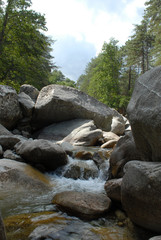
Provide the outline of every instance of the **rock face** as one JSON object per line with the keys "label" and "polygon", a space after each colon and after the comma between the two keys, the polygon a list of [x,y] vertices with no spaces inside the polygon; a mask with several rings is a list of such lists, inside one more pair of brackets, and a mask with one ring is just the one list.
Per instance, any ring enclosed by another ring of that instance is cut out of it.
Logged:
{"label": "rock face", "polygon": [[73,215],[78,216],[85,219],[94,219],[99,217],[109,210],[111,203],[110,199],[106,196],[102,194],[97,195],[99,194],[80,192],[74,192],[71,191],[67,192],[62,192],[55,195],[53,199],[53,203],[58,205],[61,208],[66,211],[70,214],[75,214]]}
{"label": "rock face", "polygon": [[124,175],[124,171],[123,170],[124,166],[128,161],[135,160],[140,160],[140,156],[136,148],[134,140],[131,132],[128,132],[125,136],[121,137],[118,141],[115,148],[110,157],[110,173],[113,175],[110,177],[118,178],[122,177]]}
{"label": "rock face", "polygon": [[161,193],[160,189],[161,183],[161,163],[155,162],[130,161],[126,164],[125,169],[125,174],[123,178],[121,187],[122,201],[123,206],[127,214],[134,223],[150,230],[155,231],[161,233],[161,219],[160,215],[161,211]]}
{"label": "rock face", "polygon": [[0,85],[0,124],[1,124],[8,129],[10,129],[14,127],[19,119],[21,119],[22,115],[19,104],[18,99],[17,93],[16,92],[12,87]]}
{"label": "rock face", "polygon": [[0,187],[7,189],[8,188],[13,188],[13,186],[17,188],[32,189],[39,189],[40,191],[42,190],[49,189],[50,187],[49,180],[42,174],[41,173],[30,166],[24,163],[21,163],[13,160],[5,159],[0,159]]}
{"label": "rock face", "polygon": [[4,225],[1,215],[1,212],[0,214],[0,239],[2,240],[6,240],[6,237]]}
{"label": "rock face", "polygon": [[78,118],[87,119],[93,119],[98,128],[105,129],[103,130],[109,131],[111,127],[112,118],[113,114],[113,110],[95,99],[80,91],[73,88],[64,86],[56,85],[50,85],[43,88],[40,92],[36,104],[33,118],[33,122],[36,128],[38,126],[40,127],[51,124],[51,123],[65,121]]}
{"label": "rock face", "polygon": [[161,161],[161,134],[160,130],[161,124],[161,113],[160,109],[161,103],[161,66],[158,66],[142,75],[136,82],[132,97],[129,104],[127,109],[128,115],[136,145],[137,148],[140,153],[142,160],[149,161]]}
{"label": "rock face", "polygon": [[48,171],[52,171],[56,169],[58,167],[67,163],[67,156],[64,150],[58,145],[46,140],[29,140],[14,146],[16,147],[16,151],[27,163],[31,163],[33,165],[37,167],[40,165],[41,165],[45,168],[44,170]]}

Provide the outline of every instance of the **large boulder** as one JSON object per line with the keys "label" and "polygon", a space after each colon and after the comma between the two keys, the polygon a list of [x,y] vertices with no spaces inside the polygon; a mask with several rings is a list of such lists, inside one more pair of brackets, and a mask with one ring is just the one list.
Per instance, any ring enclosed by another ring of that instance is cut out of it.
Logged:
{"label": "large boulder", "polygon": [[39,189],[40,191],[51,188],[50,184],[49,179],[44,175],[27,164],[25,163],[21,163],[13,160],[5,159],[0,159],[0,190],[2,187],[2,191],[4,189],[12,190],[14,188],[18,189],[19,188],[26,190],[24,189]]}
{"label": "large boulder", "polygon": [[135,160],[140,160],[140,156],[136,148],[136,147],[131,130],[130,132],[126,133],[126,135],[120,138],[117,143],[110,157],[110,174],[111,174],[110,178],[119,178],[123,176],[124,174],[123,168],[124,170],[124,166],[128,161]]}
{"label": "large boulder", "polygon": [[121,186],[122,204],[127,214],[132,221],[138,225],[148,229],[154,231],[161,233],[161,219],[160,215],[161,211],[161,190],[160,192],[161,186],[161,163],[157,162],[150,162],[134,161],[130,161],[125,166],[125,174],[123,178]]}
{"label": "large boulder", "polygon": [[16,92],[13,88],[8,86],[0,85],[0,124],[1,124],[8,129],[12,129],[16,124],[22,117],[22,115],[20,107],[18,100],[18,97]]}
{"label": "large boulder", "polygon": [[22,93],[22,92],[26,94],[27,94],[35,103],[39,94],[39,90],[33,86],[28,84],[23,84],[20,88],[20,93]]}
{"label": "large boulder", "polygon": [[38,97],[35,107],[33,118],[33,124],[35,128],[44,126],[56,122],[60,122],[78,118],[87,119],[93,119],[98,128],[105,129],[103,130],[109,131],[111,128],[112,117],[114,112],[111,108],[108,107],[104,104],[100,102],[86,94],[76,89],[69,87],[57,85],[48,85],[41,90]]}
{"label": "large boulder", "polygon": [[127,110],[128,116],[131,126],[136,146],[141,155],[141,159],[147,161],[161,161],[161,130],[160,132],[161,124],[161,115],[160,111],[161,101],[161,66],[158,66],[142,75],[136,82],[132,97],[128,106]]}
{"label": "large boulder", "polygon": [[111,205],[111,201],[106,195],[102,194],[88,193],[84,192],[66,191],[67,192],[62,192],[55,195],[53,199],[53,203],[56,204],[62,209],[66,211],[70,214],[75,214],[73,215],[78,216],[84,219],[94,219],[99,217],[106,213],[109,209]]}
{"label": "large boulder", "polygon": [[58,145],[47,140],[29,140],[27,141],[18,143],[15,147],[16,151],[16,153],[22,157],[26,162],[31,164],[35,166],[36,167],[43,167],[42,170],[51,171],[55,170],[57,168],[62,165],[65,165],[67,162],[67,156],[66,152],[62,149],[62,147]]}

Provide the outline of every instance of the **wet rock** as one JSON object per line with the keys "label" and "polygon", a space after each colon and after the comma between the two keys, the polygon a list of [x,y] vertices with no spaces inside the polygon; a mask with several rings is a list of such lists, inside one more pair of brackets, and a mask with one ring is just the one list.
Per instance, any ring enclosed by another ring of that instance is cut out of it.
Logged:
{"label": "wet rock", "polygon": [[92,159],[93,155],[92,153],[88,151],[82,151],[84,150],[80,151],[79,151],[75,153],[74,157],[80,159],[84,160],[88,160]]}
{"label": "wet rock", "polygon": [[33,118],[33,122],[35,126],[40,128],[49,124],[59,122],[70,120],[78,118],[85,119],[93,119],[97,127],[105,130],[109,131],[111,127],[112,118],[114,111],[110,108],[84,93],[76,89],[69,87],[57,85],[50,85],[45,87],[40,91],[36,104]]}
{"label": "wet rock", "polygon": [[118,178],[120,179],[113,179],[109,180],[106,182],[104,187],[107,195],[110,199],[116,201],[121,202],[121,188],[122,178]]}
{"label": "wet rock", "polygon": [[30,166],[24,163],[18,162],[13,160],[5,159],[0,159],[0,186],[1,188],[10,189],[16,188],[16,189],[20,188],[27,189],[36,189],[40,191],[49,189],[50,185],[48,178],[46,177],[41,173]]}
{"label": "wet rock", "polygon": [[127,109],[128,115],[132,130],[136,146],[140,154],[141,160],[148,161],[161,161],[161,134],[160,130],[161,116],[160,112],[161,98],[161,65],[152,69],[139,77],[140,78],[136,81],[133,93]]}
{"label": "wet rock", "polygon": [[112,175],[112,177],[117,178],[119,178],[123,176],[124,175],[124,171],[123,170],[124,166],[128,161],[135,160],[140,160],[140,156],[136,148],[134,140],[131,132],[127,133],[126,134],[126,135],[120,138],[117,143],[110,157],[110,171]]}
{"label": "wet rock", "polygon": [[64,177],[68,178],[79,179],[85,179],[94,178],[98,177],[98,169],[97,167],[91,159],[87,164],[87,161],[75,161],[75,162],[70,164],[67,169],[64,173]]}
{"label": "wet rock", "polygon": [[[7,240],[28,239],[32,240],[39,239],[46,239],[53,234],[53,235],[60,232],[59,231],[64,229],[65,228],[67,223],[67,219],[58,213],[52,212],[39,212],[41,213],[37,213],[19,214],[21,215],[7,217],[4,221],[6,228],[7,236]],[[55,238],[51,238],[49,239],[53,239]]]}
{"label": "wet rock", "polygon": [[161,183],[161,163],[153,162],[131,161],[126,164],[125,169],[125,174],[123,178],[121,186],[122,204],[127,214],[132,221],[138,225],[150,230],[161,233],[161,220],[160,216],[161,208],[161,193],[160,189]]}
{"label": "wet rock", "polygon": [[15,147],[16,153],[22,157],[25,161],[34,165],[34,166],[41,165],[45,168],[46,171],[52,171],[59,167],[60,166],[65,165],[67,162],[67,155],[63,149],[58,145],[49,141],[45,140],[29,140],[19,144]]}
{"label": "wet rock", "polygon": [[18,100],[20,104],[22,111],[24,117],[32,117],[32,113],[34,108],[35,103],[33,101],[29,96],[30,95],[25,94],[24,92],[20,92],[22,93],[18,94]]}
{"label": "wet rock", "polygon": [[69,142],[73,145],[76,146],[92,146],[96,145],[97,142],[102,136],[103,135],[102,130],[96,128],[93,121],[88,121],[79,127],[75,129],[66,137],[61,141],[64,142]]}
{"label": "wet rock", "polygon": [[22,92],[26,94],[35,102],[36,102],[39,92],[38,89],[37,90],[34,86],[27,84],[25,84],[21,86],[20,89],[20,93],[22,93]]}
{"label": "wet rock", "polygon": [[68,191],[70,192],[62,192],[55,195],[53,199],[53,204],[59,205],[58,206],[62,209],[66,211],[70,214],[74,214],[74,215],[84,219],[94,219],[104,215],[109,209],[111,205],[111,200],[106,196],[102,194],[97,194],[91,193]]}
{"label": "wet rock", "polygon": [[0,85],[0,124],[1,124],[8,129],[12,129],[16,124],[18,121],[18,120],[22,118],[22,115],[18,100],[18,97],[16,92],[13,88],[8,86]]}

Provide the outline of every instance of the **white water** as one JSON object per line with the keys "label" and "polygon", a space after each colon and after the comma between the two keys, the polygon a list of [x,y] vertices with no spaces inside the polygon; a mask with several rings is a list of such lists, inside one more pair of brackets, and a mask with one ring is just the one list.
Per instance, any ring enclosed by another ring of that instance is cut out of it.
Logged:
{"label": "white water", "polygon": [[[67,165],[58,169],[55,173],[46,174],[51,182],[52,188],[51,190],[43,193],[38,191],[33,190],[29,191],[17,189],[16,188],[10,191],[4,189],[0,196],[0,207],[3,216],[13,215],[23,213],[43,211],[46,211],[54,209],[54,205],[51,204],[53,198],[55,194],[60,192],[74,190],[72,191],[88,192],[101,193],[105,193],[104,189],[104,185],[106,177],[103,173],[106,167],[108,171],[108,162],[107,160],[103,170],[98,170],[98,178],[90,178],[87,180],[83,179],[79,179],[75,180],[71,178],[66,178],[62,176],[68,167],[72,164],[77,161],[77,162],[82,160],[73,159],[70,157]],[[96,165],[92,160],[87,160],[83,162],[89,166]]]}

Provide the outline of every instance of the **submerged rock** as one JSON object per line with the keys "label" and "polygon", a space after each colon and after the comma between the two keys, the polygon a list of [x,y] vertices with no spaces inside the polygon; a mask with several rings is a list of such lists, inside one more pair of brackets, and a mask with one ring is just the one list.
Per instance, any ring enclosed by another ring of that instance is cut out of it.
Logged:
{"label": "submerged rock", "polygon": [[86,219],[94,219],[104,215],[109,209],[111,205],[111,201],[106,195],[102,194],[98,194],[82,192],[66,191],[67,192],[62,192],[55,195],[53,199],[53,204],[57,205],[62,209],[66,211],[68,212],[66,213],[72,214],[81,218]]}

